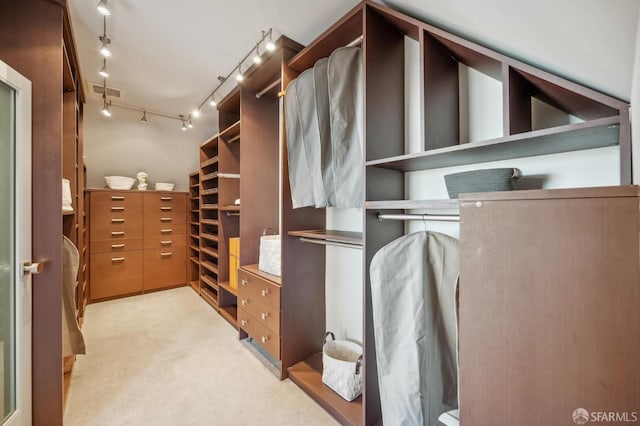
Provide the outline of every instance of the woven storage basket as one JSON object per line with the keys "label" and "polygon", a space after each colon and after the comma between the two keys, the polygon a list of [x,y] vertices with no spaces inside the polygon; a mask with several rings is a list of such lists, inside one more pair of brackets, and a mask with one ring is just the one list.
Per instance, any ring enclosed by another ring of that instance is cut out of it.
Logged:
{"label": "woven storage basket", "polygon": [[271,228],[263,230],[263,236],[260,237],[259,258],[259,270],[273,275],[280,276],[281,274],[281,239],[280,235],[266,235]]}
{"label": "woven storage basket", "polygon": [[[327,332],[323,346],[323,363],[322,382],[329,387],[347,401],[351,401],[358,397],[362,392],[362,373],[361,369],[362,361],[362,347],[356,343],[350,341],[336,340],[333,332]],[[326,340],[330,335],[333,340]]]}
{"label": "woven storage basket", "polygon": [[449,197],[453,199],[458,198],[460,193],[507,191],[515,189],[517,181],[522,175],[521,171],[516,168],[497,168],[493,169],[474,170],[446,175],[444,177]]}

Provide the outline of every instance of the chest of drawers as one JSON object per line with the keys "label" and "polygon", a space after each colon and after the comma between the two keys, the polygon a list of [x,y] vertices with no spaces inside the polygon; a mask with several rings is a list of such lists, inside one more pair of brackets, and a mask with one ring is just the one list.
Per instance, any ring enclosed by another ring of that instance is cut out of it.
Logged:
{"label": "chest of drawers", "polygon": [[179,193],[93,190],[89,192],[90,264],[90,294],[93,301],[175,286],[186,282],[186,201],[187,193]]}

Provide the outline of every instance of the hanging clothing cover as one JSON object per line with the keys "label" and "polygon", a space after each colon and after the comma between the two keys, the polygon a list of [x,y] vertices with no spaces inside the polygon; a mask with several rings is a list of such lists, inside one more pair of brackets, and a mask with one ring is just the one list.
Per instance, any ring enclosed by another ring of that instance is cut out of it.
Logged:
{"label": "hanging clothing cover", "polygon": [[333,206],[339,208],[362,207],[364,200],[363,175],[363,78],[361,49],[357,47],[338,48],[327,58],[319,60],[313,68],[305,71],[287,87],[284,103],[289,172],[293,208],[310,206],[321,207]]}
{"label": "hanging clothing cover", "polygon": [[296,97],[298,109],[298,117],[300,122],[301,134],[309,173],[307,177],[311,182],[315,208],[327,207],[327,199],[325,193],[321,163],[321,155],[323,142],[320,137],[320,131],[317,112],[316,111],[316,97],[314,87],[314,69],[308,69],[300,74],[296,81]]}
{"label": "hanging clothing cover", "polygon": [[302,133],[301,126],[298,114],[297,93],[296,94],[297,78],[288,85],[284,99],[285,118],[288,160],[289,178],[291,191],[292,205],[293,209],[315,205],[314,199],[313,186],[311,180],[309,180],[309,171],[304,144],[302,138]]}
{"label": "hanging clothing cover", "polygon": [[63,306],[62,314],[63,326],[63,356],[69,356],[75,354],[85,354],[85,343],[76,316],[75,287],[79,263],[79,254],[77,249],[73,243],[67,237],[63,236]]}
{"label": "hanging clothing cover", "polygon": [[330,114],[327,70],[329,58],[322,58],[315,63],[313,70],[316,111],[320,138],[320,164],[325,196],[327,200],[327,206],[336,206],[334,184],[331,137]]}
{"label": "hanging clothing cover", "polygon": [[360,47],[344,47],[335,50],[330,56],[327,69],[330,115],[333,172],[335,193],[336,207],[341,208],[362,207],[364,203],[363,170],[363,112],[364,106],[362,53]]}
{"label": "hanging clothing cover", "polygon": [[459,270],[458,242],[454,237],[432,232],[419,232],[395,240],[377,252],[371,261],[370,274],[375,344],[383,423],[390,425],[435,425],[440,414],[457,407],[457,348],[456,283]]}

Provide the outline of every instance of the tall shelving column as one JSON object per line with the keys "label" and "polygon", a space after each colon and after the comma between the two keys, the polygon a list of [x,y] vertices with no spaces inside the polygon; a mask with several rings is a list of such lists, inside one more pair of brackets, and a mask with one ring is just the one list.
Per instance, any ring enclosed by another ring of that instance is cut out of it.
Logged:
{"label": "tall shelving column", "polygon": [[219,164],[218,184],[219,188],[219,206],[218,248],[219,286],[218,299],[219,313],[231,324],[237,328],[237,288],[233,288],[230,283],[229,258],[229,238],[240,237],[240,205],[235,203],[240,197],[240,88],[236,87],[218,103],[219,125],[220,130],[218,146]]}
{"label": "tall shelving column", "polygon": [[195,171],[189,175],[189,201],[187,206],[188,212],[187,216],[189,219],[188,234],[188,264],[187,269],[189,285],[195,290],[197,294],[200,294],[200,281],[199,277],[200,273],[200,246],[199,242],[200,222],[200,171]]}
{"label": "tall shelving column", "polygon": [[200,190],[199,254],[200,294],[214,309],[218,309],[219,276],[218,253],[218,203],[219,191],[217,179],[218,167],[218,137],[217,135],[200,146],[200,169],[199,180]]}

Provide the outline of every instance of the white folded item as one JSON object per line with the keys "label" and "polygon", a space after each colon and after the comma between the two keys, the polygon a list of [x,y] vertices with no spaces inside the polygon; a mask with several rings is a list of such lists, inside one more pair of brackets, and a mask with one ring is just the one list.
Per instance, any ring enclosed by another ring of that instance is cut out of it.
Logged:
{"label": "white folded item", "polygon": [[155,186],[155,190],[166,191],[172,191],[175,185],[172,183],[157,182],[154,186]]}
{"label": "white folded item", "polygon": [[62,212],[73,212],[72,202],[72,198],[70,185],[70,181],[67,179],[62,179]]}

